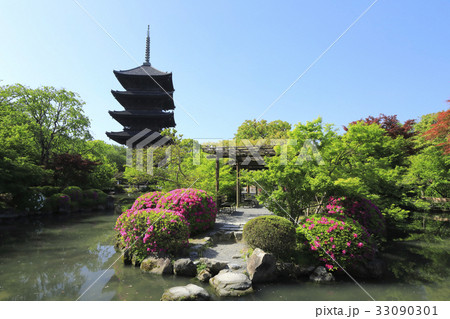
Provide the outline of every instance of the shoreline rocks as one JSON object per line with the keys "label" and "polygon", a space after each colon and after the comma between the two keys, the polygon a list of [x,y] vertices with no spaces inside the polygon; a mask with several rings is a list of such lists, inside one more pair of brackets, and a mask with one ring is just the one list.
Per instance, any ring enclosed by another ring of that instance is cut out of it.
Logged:
{"label": "shoreline rocks", "polygon": [[309,277],[311,281],[313,281],[317,283],[321,283],[335,281],[333,274],[329,273],[324,266],[318,266]]}
{"label": "shoreline rocks", "polygon": [[249,277],[253,283],[266,282],[274,281],[277,277],[276,257],[271,254],[263,252],[260,248],[255,249],[250,257],[247,261],[247,270]]}
{"label": "shoreline rocks", "polygon": [[217,295],[221,297],[233,296],[241,296],[249,294],[253,292],[252,283],[249,278],[245,274],[228,270],[221,270],[218,274],[210,279],[209,282],[215,289]]}
{"label": "shoreline rocks", "polygon": [[143,260],[140,266],[140,269],[144,272],[145,272],[162,275],[172,275],[173,273],[173,266],[171,261],[169,258],[165,258],[147,257],[147,258]]}
{"label": "shoreline rocks", "polygon": [[210,296],[208,292],[203,288],[199,286],[193,284],[189,284],[185,286],[178,286],[167,289],[163,294],[160,301],[203,301],[210,300]]}
{"label": "shoreline rocks", "polygon": [[181,259],[175,260],[173,264],[173,268],[175,275],[180,276],[195,277],[197,274],[197,268],[196,266],[191,259],[187,258],[183,258]]}

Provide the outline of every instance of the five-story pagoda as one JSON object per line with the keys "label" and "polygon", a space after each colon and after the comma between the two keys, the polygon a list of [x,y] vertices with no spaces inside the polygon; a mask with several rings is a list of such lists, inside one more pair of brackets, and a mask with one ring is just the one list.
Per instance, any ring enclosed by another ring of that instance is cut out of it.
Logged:
{"label": "five-story pagoda", "polygon": [[145,62],[140,66],[129,70],[121,71],[113,71],[116,77],[126,91],[119,91],[111,90],[112,94],[125,110],[123,111],[109,111],[110,115],[124,127],[123,131],[117,132],[106,132],[107,136],[118,143],[125,144],[136,135],[146,129],[151,130],[143,136],[139,135],[141,139],[156,131],[159,132],[165,128],[175,127],[174,115],[173,111],[175,108],[173,97],[174,90],[172,80],[172,73],[168,73],[160,71],[152,67],[150,61],[150,46],[149,27],[147,32]]}

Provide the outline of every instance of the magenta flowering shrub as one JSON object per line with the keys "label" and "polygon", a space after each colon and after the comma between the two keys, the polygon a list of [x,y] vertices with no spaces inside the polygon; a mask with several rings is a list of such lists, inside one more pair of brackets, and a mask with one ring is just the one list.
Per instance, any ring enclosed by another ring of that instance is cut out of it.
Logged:
{"label": "magenta flowering shrub", "polygon": [[175,189],[161,197],[157,205],[157,208],[162,208],[172,210],[179,213],[184,216],[190,225],[190,233],[193,234],[204,232],[214,225],[217,212],[216,205],[212,197],[208,195],[206,191],[197,189],[187,188],[189,189]]}
{"label": "magenta flowering shrub", "polygon": [[370,234],[379,240],[386,236],[386,226],[384,217],[378,207],[369,200],[365,199],[358,199],[346,197],[335,198],[331,197],[327,206],[326,207],[326,212],[331,215],[340,214],[345,215],[359,222],[364,227],[365,227]]}
{"label": "magenta flowering shrub", "polygon": [[161,255],[170,254],[175,254],[188,245],[189,231],[189,225],[183,215],[173,211],[162,209],[152,209],[134,210],[130,209],[121,214],[118,218],[115,227],[119,234],[120,245],[129,251],[140,262],[151,254]]}
{"label": "magenta flowering shrub", "polygon": [[147,209],[156,208],[159,200],[164,194],[165,193],[158,191],[154,191],[156,192],[150,192],[140,196],[136,200],[131,208],[131,210],[136,210]]}
{"label": "magenta flowering shrub", "polygon": [[356,221],[342,214],[337,214],[332,216],[325,214],[316,214],[307,218],[303,224],[300,224],[296,231],[298,243],[306,245],[307,249],[319,260],[324,263],[327,270],[338,270],[338,265],[332,260],[334,259],[343,267],[353,263],[366,261],[374,257],[375,248],[370,235],[365,228]]}

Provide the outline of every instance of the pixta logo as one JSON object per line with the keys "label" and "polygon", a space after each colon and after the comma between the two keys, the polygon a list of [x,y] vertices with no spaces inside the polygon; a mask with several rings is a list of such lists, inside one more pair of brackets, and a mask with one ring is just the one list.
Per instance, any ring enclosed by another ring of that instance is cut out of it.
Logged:
{"label": "pixta logo", "polygon": [[[162,167],[166,165],[168,158],[170,158],[171,148],[171,139],[165,136],[163,136],[158,132],[152,131],[149,129],[144,129],[126,141],[127,148],[126,153],[126,165],[130,167],[135,167],[137,170],[142,171],[146,170],[147,174],[153,175],[153,170],[155,166],[154,159],[154,155],[156,150],[164,146],[168,146],[165,151],[165,157],[156,164],[156,167]],[[135,160],[133,162],[133,155],[135,156]]]}

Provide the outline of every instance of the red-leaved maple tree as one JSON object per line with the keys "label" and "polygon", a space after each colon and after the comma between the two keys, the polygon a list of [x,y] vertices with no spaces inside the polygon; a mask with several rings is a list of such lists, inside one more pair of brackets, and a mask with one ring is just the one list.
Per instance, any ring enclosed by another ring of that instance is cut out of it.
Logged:
{"label": "red-leaved maple tree", "polygon": [[[430,129],[424,132],[423,136],[429,140],[441,139],[445,140],[437,145],[444,147],[443,148],[443,153],[447,155],[450,154],[450,109],[439,112],[437,116],[436,121],[431,127]],[[446,101],[450,103],[450,100]]]}
{"label": "red-leaved maple tree", "polygon": [[[397,115],[390,115],[380,114],[378,117],[370,116],[365,119],[362,119],[358,121],[354,121],[349,124],[355,124],[359,122],[363,122],[368,125],[373,124],[377,124],[386,131],[387,135],[393,138],[400,136],[402,136],[406,139],[411,137],[415,135],[413,127],[415,123],[415,120],[408,120],[401,124],[397,118]],[[344,126],[344,130],[347,132],[348,128]]]}

